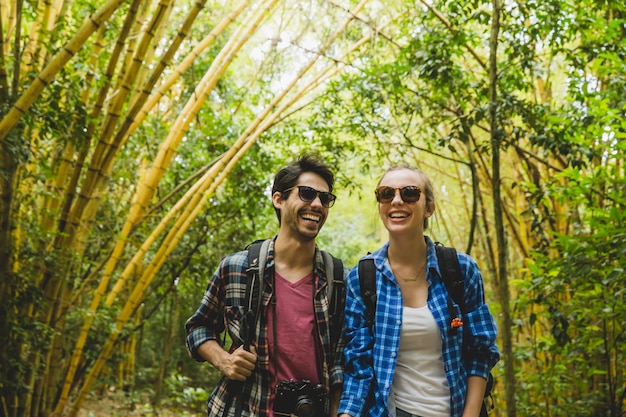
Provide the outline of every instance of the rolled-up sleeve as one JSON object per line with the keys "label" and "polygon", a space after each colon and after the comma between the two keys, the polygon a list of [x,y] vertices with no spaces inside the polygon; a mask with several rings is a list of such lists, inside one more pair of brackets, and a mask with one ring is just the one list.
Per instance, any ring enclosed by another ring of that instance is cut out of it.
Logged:
{"label": "rolled-up sleeve", "polygon": [[219,266],[210,279],[200,304],[196,311],[186,322],[185,327],[187,334],[186,345],[190,355],[195,361],[205,361],[198,354],[198,348],[207,341],[214,340],[220,343],[220,336],[228,324],[228,330],[234,344],[241,344],[239,333],[241,314],[241,308],[245,294],[245,280],[247,264],[246,252],[239,252],[227,256],[221,260]]}
{"label": "rolled-up sleeve", "polygon": [[465,262],[467,270],[466,274],[468,278],[466,283],[465,300],[467,312],[464,317],[464,333],[463,356],[466,370],[468,375],[475,375],[487,378],[490,371],[500,358],[500,353],[496,344],[497,330],[496,322],[484,300],[483,278],[474,260],[467,255],[461,254],[460,258],[461,262]]}
{"label": "rolled-up sleeve", "polygon": [[197,361],[205,361],[197,353],[199,346],[210,340],[219,340],[219,335],[224,329],[223,320],[217,320],[218,313],[220,309],[217,294],[219,291],[219,282],[218,270],[213,275],[210,281],[200,304],[198,308],[195,312],[187,321],[185,325],[187,334],[186,345],[191,357]]}

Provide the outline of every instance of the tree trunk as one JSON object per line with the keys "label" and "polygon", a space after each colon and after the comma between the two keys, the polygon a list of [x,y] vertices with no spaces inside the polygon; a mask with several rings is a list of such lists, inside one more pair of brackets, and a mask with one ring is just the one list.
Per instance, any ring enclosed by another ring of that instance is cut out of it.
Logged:
{"label": "tree trunk", "polygon": [[165,316],[169,319],[166,324],[167,329],[162,350],[161,359],[156,383],[154,396],[152,402],[154,407],[158,409],[163,392],[163,384],[164,380],[167,376],[167,362],[173,349],[173,345],[177,342],[177,334],[176,327],[178,323],[179,310],[178,301],[178,295],[177,288],[175,287],[171,294],[170,313]]}
{"label": "tree trunk", "polygon": [[489,93],[490,103],[489,107],[492,160],[492,184],[494,217],[497,241],[498,262],[497,267],[497,279],[498,297],[501,307],[501,319],[499,328],[501,332],[502,354],[503,354],[506,409],[507,417],[516,417],[514,359],[512,349],[512,326],[510,314],[510,299],[507,264],[507,241],[505,235],[503,210],[501,196],[500,153],[503,132],[498,119],[497,89],[498,75],[497,60],[498,38],[500,27],[500,0],[492,0],[492,6],[493,10],[490,43],[489,68]]}

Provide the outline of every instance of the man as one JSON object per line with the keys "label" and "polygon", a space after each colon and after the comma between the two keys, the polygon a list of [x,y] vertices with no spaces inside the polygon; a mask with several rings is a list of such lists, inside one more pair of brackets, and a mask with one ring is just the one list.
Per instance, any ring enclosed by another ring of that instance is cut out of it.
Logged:
{"label": "man", "polygon": [[[345,340],[341,329],[330,329],[328,281],[323,257],[315,242],[336,197],[332,194],[334,175],[326,165],[313,155],[306,155],[277,172],[272,189],[272,200],[279,222],[279,232],[269,245],[263,276],[264,282],[259,323],[250,327],[255,334],[249,350],[245,349],[241,326],[246,309],[244,301],[247,278],[248,250],[225,256],[211,278],[199,308],[187,321],[187,349],[196,361],[208,361],[224,375],[207,401],[207,414],[212,417],[238,417],[242,416],[279,417],[293,413],[302,417],[335,416],[343,382],[342,362]],[[319,410],[308,415],[311,408],[306,400],[298,405],[298,392],[305,393]],[[228,351],[224,350],[220,336],[226,330],[233,343]],[[345,299],[340,299],[341,314]]]}

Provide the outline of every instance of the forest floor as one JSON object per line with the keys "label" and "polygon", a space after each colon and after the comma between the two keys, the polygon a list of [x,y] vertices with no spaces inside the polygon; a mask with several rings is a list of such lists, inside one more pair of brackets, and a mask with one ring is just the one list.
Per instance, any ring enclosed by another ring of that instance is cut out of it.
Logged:
{"label": "forest floor", "polygon": [[112,394],[109,393],[102,396],[92,396],[86,399],[81,410],[80,410],[77,417],[175,417],[199,417],[204,416],[204,410],[199,410],[195,413],[187,410],[182,410],[164,405],[155,410],[149,402],[130,401],[132,400],[118,393]]}

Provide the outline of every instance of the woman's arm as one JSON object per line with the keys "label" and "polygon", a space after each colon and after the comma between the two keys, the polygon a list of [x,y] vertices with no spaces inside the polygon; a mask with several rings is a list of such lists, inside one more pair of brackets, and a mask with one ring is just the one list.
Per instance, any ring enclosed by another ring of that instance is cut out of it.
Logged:
{"label": "woman's arm", "polygon": [[484,397],[487,381],[480,376],[470,375],[468,378],[466,399],[464,411],[462,417],[479,417]]}

